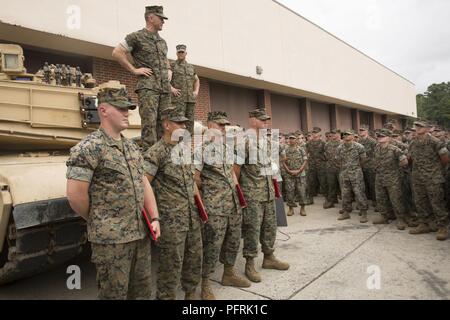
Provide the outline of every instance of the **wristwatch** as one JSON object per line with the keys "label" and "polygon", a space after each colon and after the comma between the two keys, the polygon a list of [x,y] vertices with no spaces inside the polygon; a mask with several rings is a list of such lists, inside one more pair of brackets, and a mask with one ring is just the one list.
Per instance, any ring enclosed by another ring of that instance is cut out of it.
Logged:
{"label": "wristwatch", "polygon": [[156,217],[152,219],[151,222],[153,222],[158,221],[159,223],[160,219],[159,217]]}

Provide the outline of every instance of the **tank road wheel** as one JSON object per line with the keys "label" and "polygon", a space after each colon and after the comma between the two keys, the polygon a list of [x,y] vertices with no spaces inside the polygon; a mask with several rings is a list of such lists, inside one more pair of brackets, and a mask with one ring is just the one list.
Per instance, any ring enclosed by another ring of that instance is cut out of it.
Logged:
{"label": "tank road wheel", "polygon": [[80,254],[87,241],[86,232],[86,222],[80,219],[71,219],[73,220],[19,230],[16,230],[13,220],[8,227],[7,238],[3,249],[0,255],[0,285],[37,274],[52,268],[70,260]]}

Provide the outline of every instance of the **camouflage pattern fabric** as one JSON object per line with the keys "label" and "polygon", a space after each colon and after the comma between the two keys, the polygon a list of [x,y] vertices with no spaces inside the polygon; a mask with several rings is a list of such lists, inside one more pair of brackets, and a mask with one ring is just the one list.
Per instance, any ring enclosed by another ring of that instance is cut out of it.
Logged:
{"label": "camouflage pattern fabric", "polygon": [[168,74],[167,54],[168,50],[166,41],[160,37],[160,36],[157,32],[153,33],[144,28],[143,29],[132,33],[126,36],[125,41],[131,50],[130,53],[134,60],[134,65],[137,69],[143,67],[152,69],[153,73],[150,77],[144,76],[139,76],[136,88],[136,91],[143,89],[151,90],[157,93],[163,93],[170,94],[170,86]]}
{"label": "camouflage pattern fabric", "polygon": [[[239,249],[241,237],[242,223],[242,214],[238,214],[234,213],[226,216],[220,216],[210,215],[208,221],[203,228],[203,257],[202,276],[207,277],[215,271],[216,266],[218,259],[223,265],[234,266]],[[208,213],[212,211],[207,209]]]}
{"label": "camouflage pattern fabric", "polygon": [[[422,138],[416,137],[411,143],[409,149],[409,154],[413,162],[411,178],[413,193],[418,216],[420,222],[425,223],[432,219],[440,227],[446,227],[448,224],[448,214],[445,203],[444,186],[445,180],[442,171],[442,167],[439,156],[448,154],[448,150],[443,142],[427,134]],[[428,211],[431,207],[432,212]]]}
{"label": "camouflage pattern fabric", "polygon": [[319,140],[315,141],[311,140],[306,143],[306,149],[308,156],[308,170],[307,174],[308,188],[310,196],[316,196],[318,192],[319,192],[326,197],[327,196],[328,188],[326,182],[326,160],[324,154],[325,141]]}
{"label": "camouflage pattern fabric", "polygon": [[376,140],[370,137],[365,138],[359,138],[358,142],[364,146],[368,160],[362,167],[363,171],[366,190],[366,194],[367,198],[371,200],[376,201],[375,183],[374,160],[374,154],[375,148],[377,144]]}
{"label": "camouflage pattern fabric", "polygon": [[150,253],[151,247],[149,237],[144,239],[127,243],[113,244],[103,244],[91,243],[92,255],[92,262],[96,265],[98,290],[98,298],[104,300],[123,300],[128,299],[132,300],[143,299],[151,299],[151,257]]}
{"label": "camouflage pattern fabric", "polygon": [[[301,205],[306,205],[306,174],[304,170],[299,176],[293,176],[286,172],[285,180],[284,182],[286,190],[286,202],[289,207],[297,207],[296,201]],[[289,146],[283,150],[283,155],[285,158],[285,162],[287,166],[290,170],[299,170],[304,162],[308,160],[306,152],[304,148],[297,146]]]}
{"label": "camouflage pattern fabric", "polygon": [[261,202],[252,200],[251,198],[247,197],[248,207],[244,209],[243,217],[242,232],[244,240],[243,253],[244,258],[255,258],[258,254],[258,243],[260,243],[264,254],[273,254],[277,229],[277,224],[275,212],[275,205],[274,201],[265,201]]}
{"label": "camouflage pattern fabric", "polygon": [[327,201],[334,203],[337,203],[338,201],[337,197],[340,191],[339,171],[339,163],[337,163],[336,156],[338,147],[342,144],[338,141],[330,141],[325,144],[324,152],[325,150],[326,166],[326,173],[328,190],[328,194]]}
{"label": "camouflage pattern fabric", "polygon": [[193,65],[190,64],[185,61],[178,61],[178,60],[171,63],[171,67],[173,74],[171,84],[174,88],[181,90],[181,96],[178,97],[172,96],[172,100],[174,104],[178,105],[183,104],[188,102],[195,103],[196,101],[193,94],[194,89],[194,85],[196,78],[196,73]]}
{"label": "camouflage pattern fabric", "polygon": [[379,145],[375,148],[374,155],[374,167],[376,174],[376,192],[378,209],[382,215],[388,218],[390,213],[394,213],[399,218],[404,218],[406,210],[404,203],[404,199],[402,193],[402,182],[403,178],[401,172],[400,162],[407,159],[406,155],[398,148],[391,144],[390,144],[385,147]]}
{"label": "camouflage pattern fabric", "polygon": [[172,153],[182,157],[182,153],[178,145],[167,144],[162,138],[144,154],[144,167],[146,174],[153,176],[154,178],[152,183],[154,190],[160,216],[161,237],[158,243],[160,250],[160,259],[157,273],[158,277],[157,284],[158,288],[157,295],[158,299],[174,299],[177,286],[181,276],[181,284],[184,291],[194,291],[201,278],[202,252],[201,223],[194,199],[195,192],[194,185],[194,166],[189,164],[177,164],[172,161]]}
{"label": "camouflage pattern fabric", "polygon": [[171,105],[170,94],[170,85],[168,77],[167,52],[168,50],[166,41],[160,37],[158,33],[152,33],[145,28],[125,36],[125,41],[130,49],[130,53],[134,60],[134,67],[139,68],[144,67],[152,69],[153,73],[150,77],[139,75],[135,92],[138,94],[139,102],[139,111],[141,118],[141,132],[142,144],[144,152],[151,146],[158,141],[162,134],[162,129],[160,115],[160,111]]}
{"label": "camouflage pattern fabric", "polygon": [[360,144],[355,142],[344,143],[339,146],[337,151],[336,158],[340,166],[340,176],[343,206],[343,209],[348,212],[352,212],[352,191],[355,198],[358,203],[361,210],[368,210],[368,205],[365,193],[365,188],[363,174],[360,163],[360,161],[367,158],[364,147]]}
{"label": "camouflage pattern fabric", "polygon": [[89,191],[90,201],[89,219],[87,223],[88,239],[91,243],[111,244],[126,243],[144,238],[147,234],[146,227],[141,215],[141,209],[144,203],[144,191],[143,178],[144,170],[143,159],[136,144],[122,136],[122,141],[116,141],[108,136],[102,128],[89,135],[73,148],[67,163],[67,179],[83,181],[90,183]]}
{"label": "camouflage pattern fabric", "polygon": [[[242,211],[240,206],[235,184],[232,177],[233,164],[226,164],[226,147],[224,144],[220,145],[209,142],[205,142],[202,147],[197,149],[195,154],[195,158],[200,163],[195,165],[196,169],[200,172],[200,177],[202,182],[201,193],[204,204],[209,217],[208,222],[204,225],[203,232],[203,266],[202,271],[203,277],[207,277],[214,272],[216,265],[220,255],[220,262],[229,265],[234,265],[239,248],[241,235],[242,217]],[[208,149],[216,156],[203,158],[202,154],[209,155]]]}
{"label": "camouflage pattern fabric", "polygon": [[170,95],[158,93],[152,90],[142,89],[137,92],[139,104],[139,112],[141,119],[141,135],[143,151],[144,153],[163,136],[163,132],[161,116],[161,111],[171,106]]}
{"label": "camouflage pattern fabric", "polygon": [[244,195],[249,206],[243,210],[243,221],[242,232],[244,240],[244,244],[243,253],[244,257],[257,257],[258,242],[261,242],[263,252],[268,254],[273,252],[277,227],[275,212],[275,199],[274,188],[272,180],[272,170],[270,160],[258,158],[258,162],[250,165],[250,148],[255,148],[269,157],[269,150],[264,151],[261,146],[258,145],[256,141],[249,141],[248,138],[245,144],[245,162],[241,166],[239,181]]}

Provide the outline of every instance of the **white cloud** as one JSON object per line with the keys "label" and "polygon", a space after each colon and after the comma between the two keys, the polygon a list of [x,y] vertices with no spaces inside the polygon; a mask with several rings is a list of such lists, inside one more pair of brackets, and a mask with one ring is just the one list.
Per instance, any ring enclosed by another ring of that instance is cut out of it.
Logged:
{"label": "white cloud", "polygon": [[278,0],[280,2],[338,37],[416,84],[417,92],[423,92],[431,84],[450,80],[450,1],[446,0],[341,0]]}

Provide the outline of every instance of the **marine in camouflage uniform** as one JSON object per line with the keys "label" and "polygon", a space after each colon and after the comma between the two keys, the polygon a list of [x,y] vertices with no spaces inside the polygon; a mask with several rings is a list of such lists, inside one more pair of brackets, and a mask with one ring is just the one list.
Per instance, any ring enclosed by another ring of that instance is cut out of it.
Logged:
{"label": "marine in camouflage uniform", "polygon": [[340,185],[339,174],[339,164],[336,159],[337,149],[341,145],[340,136],[340,131],[332,130],[330,133],[330,141],[326,143],[324,149],[326,161],[327,182],[328,190],[327,197],[326,201],[323,206],[324,209],[333,208],[334,204],[338,203],[339,185]]}
{"label": "marine in camouflage uniform", "polygon": [[364,223],[368,222],[367,215],[368,204],[366,199],[364,181],[361,163],[367,160],[364,146],[352,140],[356,134],[350,130],[343,133],[344,143],[339,146],[337,151],[336,158],[340,166],[340,175],[343,207],[344,211],[338,220],[350,219],[350,214],[352,210],[352,191],[359,206],[361,218],[359,222]]}
{"label": "marine in camouflage uniform", "polygon": [[[445,240],[448,236],[448,212],[445,205],[444,185],[445,181],[442,171],[442,166],[441,161],[448,162],[448,150],[443,142],[426,133],[426,124],[419,122],[414,122],[417,132],[417,136],[411,143],[409,150],[409,155],[412,161],[412,188],[419,221],[420,225],[416,228],[409,231],[412,234],[418,234],[431,232],[430,223],[434,222],[438,228],[437,240]],[[431,207],[431,212],[427,209]]]}
{"label": "marine in camouflage uniform", "polygon": [[159,261],[159,267],[157,271],[157,298],[163,300],[176,299],[176,290],[181,278],[181,285],[187,300],[194,299],[194,293],[201,279],[202,257],[202,247],[201,222],[194,198],[196,191],[194,176],[195,169],[193,164],[187,164],[178,160],[184,159],[186,150],[181,147],[181,143],[172,141],[171,137],[174,130],[183,129],[188,119],[184,117],[182,110],[170,108],[164,110],[162,115],[165,132],[162,139],[150,148],[144,155],[144,168],[147,176],[154,187],[155,195],[160,215],[161,232],[162,236],[157,244],[160,250]]}
{"label": "marine in camouflage uniform", "polygon": [[[246,259],[245,273],[251,282],[261,282],[261,275],[255,270],[254,259],[258,254],[258,243],[260,241],[264,255],[263,268],[285,270],[289,268],[289,265],[276,259],[274,255],[277,226],[275,211],[275,200],[274,187],[272,179],[272,171],[268,143],[266,143],[266,148],[257,141],[259,139],[251,139],[247,137],[245,144],[245,155],[238,155],[236,167],[239,180],[244,195],[247,201],[248,205],[243,211],[243,224],[242,229],[244,241],[243,255]],[[263,109],[257,109],[249,113],[251,129],[256,130],[264,129],[266,125],[266,121],[270,119]],[[267,154],[267,158],[258,156],[256,160],[250,153],[259,154]]]}
{"label": "marine in camouflage uniform", "polygon": [[[67,179],[89,183],[89,211],[87,223],[88,240],[90,241],[92,250],[92,261],[95,265],[97,273],[98,295],[99,299],[150,299],[151,293],[151,271],[150,242],[141,213],[144,203],[144,169],[143,160],[138,147],[134,142],[122,136],[120,140],[115,140],[108,135],[102,126],[100,129],[90,134],[73,148],[67,161]],[[119,108],[136,108],[133,104],[129,103],[124,90],[115,90],[103,89],[98,96],[99,105],[106,104]]]}
{"label": "marine in camouflage uniform", "polygon": [[312,132],[312,138],[308,141],[306,145],[306,149],[308,156],[308,174],[307,178],[308,182],[308,192],[311,197],[316,197],[319,191],[323,196],[327,197],[328,190],[326,182],[326,161],[324,155],[324,149],[325,143],[320,136],[321,128],[315,127]]}
{"label": "marine in camouflage uniform", "polygon": [[390,219],[397,217],[397,228],[403,231],[406,227],[406,211],[402,194],[402,180],[401,167],[406,166],[408,163],[406,154],[389,142],[390,131],[385,129],[376,134],[379,142],[374,151],[374,159],[376,178],[376,192],[378,208],[381,214],[373,223],[376,224],[388,224]]}
{"label": "marine in camouflage uniform", "polygon": [[282,157],[283,166],[287,173],[284,181],[286,189],[286,201],[289,208],[288,216],[292,216],[294,212],[293,208],[297,207],[296,201],[301,207],[300,213],[302,216],[306,216],[305,206],[306,202],[306,174],[305,170],[307,163],[307,157],[306,150],[298,145],[295,134],[289,134],[289,145],[283,150]]}
{"label": "marine in camouflage uniform", "polygon": [[200,81],[195,71],[194,66],[186,61],[186,45],[176,45],[178,59],[170,64],[172,72],[171,88],[172,94],[171,98],[172,104],[182,108],[184,114],[189,120],[187,124],[187,128],[192,137],[194,133],[194,122],[196,98],[198,95],[200,87]]}
{"label": "marine in camouflage uniform", "polygon": [[358,142],[364,146],[368,160],[362,166],[365,184],[366,191],[366,195],[368,199],[372,200],[374,208],[377,208],[376,203],[375,181],[374,160],[374,151],[377,144],[377,141],[368,135],[368,127],[363,126],[359,129],[360,133]]}
{"label": "marine in camouflage uniform", "polygon": [[[237,180],[233,170],[234,156],[227,160],[227,147],[223,139],[214,139],[203,143],[195,152],[196,179],[201,188],[201,195],[209,218],[203,229],[203,255],[202,278],[202,288],[201,295],[203,300],[215,300],[209,281],[210,274],[214,273],[218,259],[224,266],[224,272],[222,278],[222,286],[250,287],[250,282],[235,273],[234,267],[240,244],[242,221],[242,211],[236,189]],[[230,124],[225,112],[216,111],[208,113],[208,128],[224,138],[225,126]]]}
{"label": "marine in camouflage uniform", "polygon": [[[169,71],[170,65],[167,56],[168,49],[166,41],[160,37],[158,30],[153,31],[149,31],[150,15],[161,20],[155,22],[162,27],[164,20],[168,19],[163,13],[163,6],[148,6],[146,9],[146,14],[147,27],[127,35],[120,45],[123,50],[130,53],[134,61],[134,68],[138,69],[145,68],[151,69],[151,75],[147,74],[142,74],[138,76],[136,90],[134,91],[138,94],[139,104],[139,111],[141,119],[141,133],[142,145],[144,152],[157,141],[163,133],[161,122],[161,110],[171,106]],[[118,59],[120,63],[126,67],[128,62]]]}

